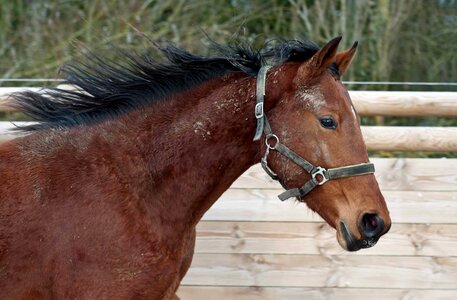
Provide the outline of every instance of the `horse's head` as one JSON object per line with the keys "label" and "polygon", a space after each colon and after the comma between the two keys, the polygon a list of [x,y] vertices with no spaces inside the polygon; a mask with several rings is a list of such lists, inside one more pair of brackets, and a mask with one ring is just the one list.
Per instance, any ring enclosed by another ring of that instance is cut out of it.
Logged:
{"label": "horse's head", "polygon": [[[269,168],[276,173],[281,184],[287,189],[294,189],[283,197],[295,196],[305,203],[336,229],[338,242],[346,250],[353,251],[373,246],[381,236],[389,230],[391,222],[386,204],[373,174],[372,164],[358,165],[369,161],[366,148],[360,128],[360,120],[353,106],[349,95],[339,78],[347,69],[355,53],[357,44],[345,52],[336,53],[341,38],[335,38],[306,61],[301,63],[289,62],[278,68],[287,73],[291,83],[289,90],[284,92],[274,107],[267,114],[271,128],[270,137],[266,140],[279,151],[271,150],[267,159]],[[275,146],[277,136],[280,144],[295,152],[291,154]],[[294,153],[305,160],[293,160]],[[317,165],[326,169],[322,173],[318,171]],[[306,160],[311,165],[307,171]],[[321,185],[327,179],[333,179]],[[273,69],[269,76],[275,74]],[[314,179],[309,175],[314,173]]]}

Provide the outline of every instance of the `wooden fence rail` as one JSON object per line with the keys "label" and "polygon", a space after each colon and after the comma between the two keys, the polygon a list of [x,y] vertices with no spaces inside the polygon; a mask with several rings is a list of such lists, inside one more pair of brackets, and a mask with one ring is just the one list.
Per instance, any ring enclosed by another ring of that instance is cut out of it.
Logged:
{"label": "wooden fence rail", "polygon": [[400,116],[432,116],[453,117],[457,117],[457,92],[409,92],[389,91],[385,92],[377,91],[350,91],[350,95],[358,112],[362,115]]}
{"label": "wooden fence rail", "polygon": [[425,127],[393,126],[362,126],[362,131],[368,150],[399,151],[457,151],[457,127]]}

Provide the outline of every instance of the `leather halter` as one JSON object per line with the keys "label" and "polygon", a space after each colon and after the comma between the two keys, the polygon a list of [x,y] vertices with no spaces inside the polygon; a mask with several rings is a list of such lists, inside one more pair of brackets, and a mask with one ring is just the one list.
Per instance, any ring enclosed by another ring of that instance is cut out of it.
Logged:
{"label": "leather halter", "polygon": [[371,174],[375,172],[373,163],[363,163],[359,164],[327,169],[319,166],[315,166],[287,147],[280,142],[278,136],[273,133],[266,116],[264,113],[264,102],[266,79],[266,75],[271,66],[263,66],[259,71],[257,78],[255,116],[257,120],[257,126],[254,141],[260,140],[263,133],[265,136],[265,142],[267,147],[264,155],[261,160],[262,167],[269,176],[274,180],[278,180],[278,176],[269,168],[267,160],[270,150],[275,150],[301,167],[311,175],[311,179],[305,183],[302,187],[289,189],[278,196],[281,201],[287,200],[288,198],[295,197],[300,200],[317,186],[322,185],[328,181],[341,178]]}

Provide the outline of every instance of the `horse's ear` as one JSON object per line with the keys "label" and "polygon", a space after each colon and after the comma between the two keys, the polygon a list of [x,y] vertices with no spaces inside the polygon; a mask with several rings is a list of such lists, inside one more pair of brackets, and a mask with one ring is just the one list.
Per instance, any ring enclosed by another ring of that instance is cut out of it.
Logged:
{"label": "horse's ear", "polygon": [[328,69],[329,65],[335,62],[336,57],[337,49],[342,38],[341,36],[335,38],[330,41],[323,47],[319,50],[307,61],[301,65],[297,73],[297,82],[302,82],[310,78],[314,78],[318,76]]}
{"label": "horse's ear", "polygon": [[335,61],[338,67],[339,73],[341,77],[345,72],[349,66],[356,52],[357,46],[358,46],[358,42],[356,41],[351,48],[345,51],[336,54],[336,58]]}
{"label": "horse's ear", "polygon": [[312,64],[312,66],[318,70],[326,70],[331,63],[335,62],[335,59],[337,51],[338,46],[342,38],[341,36],[335,38],[330,41],[323,47],[317,52],[314,54],[310,60],[310,64]]}

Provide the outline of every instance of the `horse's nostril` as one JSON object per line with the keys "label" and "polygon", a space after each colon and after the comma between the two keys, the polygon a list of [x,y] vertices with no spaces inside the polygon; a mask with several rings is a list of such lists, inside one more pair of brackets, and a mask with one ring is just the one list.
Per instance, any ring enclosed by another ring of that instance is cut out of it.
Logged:
{"label": "horse's nostril", "polygon": [[366,213],[361,218],[359,226],[365,238],[369,238],[378,237],[384,229],[385,225],[383,220],[376,214],[372,213]]}
{"label": "horse's nostril", "polygon": [[376,215],[372,214],[365,214],[363,217],[364,226],[366,231],[373,231],[377,229],[378,227],[378,219]]}

